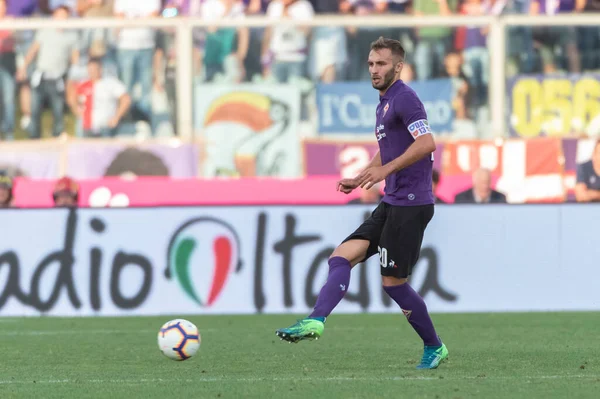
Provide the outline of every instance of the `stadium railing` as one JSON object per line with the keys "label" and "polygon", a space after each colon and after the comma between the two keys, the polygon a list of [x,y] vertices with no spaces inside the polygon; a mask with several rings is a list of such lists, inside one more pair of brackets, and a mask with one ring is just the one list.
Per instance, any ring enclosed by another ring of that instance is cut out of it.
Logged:
{"label": "stadium railing", "polygon": [[318,16],[309,21],[275,21],[266,17],[252,17],[234,20],[228,19],[207,22],[199,18],[189,18],[123,19],[109,19],[101,18],[58,20],[36,18],[22,19],[7,19],[0,21],[0,30],[9,30],[22,31],[46,28],[79,29],[102,28],[133,28],[137,27],[168,28],[175,30],[177,38],[176,43],[177,70],[178,134],[182,139],[193,138],[193,91],[192,52],[193,46],[192,29],[200,27],[261,27],[281,25],[299,25],[311,27],[413,27],[437,27],[490,26],[488,44],[490,50],[490,69],[489,102],[491,113],[490,131],[492,137],[503,137],[507,135],[506,105],[506,78],[505,69],[507,28],[519,26],[597,26],[600,14],[569,14],[550,16],[509,15],[500,17],[440,16],[370,16],[357,18],[345,16]]}

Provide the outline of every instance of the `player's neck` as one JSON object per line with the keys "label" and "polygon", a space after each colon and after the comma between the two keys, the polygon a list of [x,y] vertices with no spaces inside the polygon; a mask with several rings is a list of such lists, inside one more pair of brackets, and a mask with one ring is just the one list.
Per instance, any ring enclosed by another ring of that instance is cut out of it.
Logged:
{"label": "player's neck", "polygon": [[392,82],[386,89],[382,90],[379,91],[380,95],[380,96],[384,96],[387,92],[394,84],[400,80],[399,76],[398,78],[397,76]]}

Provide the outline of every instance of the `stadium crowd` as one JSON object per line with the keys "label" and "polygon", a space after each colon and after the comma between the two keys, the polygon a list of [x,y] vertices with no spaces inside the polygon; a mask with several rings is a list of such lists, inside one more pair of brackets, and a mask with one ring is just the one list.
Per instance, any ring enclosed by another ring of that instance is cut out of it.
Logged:
{"label": "stadium crowd", "polygon": [[[175,35],[171,30],[129,29],[92,29],[78,30],[0,31],[0,85],[2,108],[0,135],[7,140],[12,140],[18,123],[30,139],[42,137],[41,112],[48,106],[53,116],[52,135],[56,136],[65,131],[64,114],[75,115],[75,134],[79,136],[112,136],[123,121],[152,121],[151,92],[155,90],[165,91],[173,116],[175,107]],[[195,80],[212,82],[269,81],[285,82],[303,78],[315,82],[356,81],[369,79],[363,60],[371,41],[382,35],[400,39],[410,54],[403,75],[403,80],[426,80],[443,77],[453,79],[455,93],[453,105],[457,119],[474,120],[487,105],[488,65],[487,29],[466,26],[456,29],[442,27],[406,28],[353,28],[321,27],[313,29],[289,26],[272,28],[244,28],[196,29],[193,34]],[[222,17],[239,18],[263,15],[273,18],[309,19],[318,14],[343,14],[361,16],[374,14],[423,15],[466,15],[541,14],[600,12],[600,0],[211,0],[0,0],[0,19],[38,17],[62,19],[107,17],[122,18],[142,18],[192,16],[211,21]],[[522,27],[508,29],[508,73],[553,73],[557,71],[579,72],[600,69],[600,27]]]}

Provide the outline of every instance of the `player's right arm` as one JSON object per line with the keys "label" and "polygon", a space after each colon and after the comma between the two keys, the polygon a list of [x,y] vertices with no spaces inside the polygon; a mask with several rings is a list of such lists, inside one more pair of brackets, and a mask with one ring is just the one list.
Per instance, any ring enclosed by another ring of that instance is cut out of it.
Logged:
{"label": "player's right arm", "polygon": [[374,157],[373,157],[369,163],[363,170],[371,167],[382,166],[381,156],[380,155],[380,151],[378,150]]}
{"label": "player's right arm", "polygon": [[363,171],[373,167],[378,167],[382,166],[381,155],[379,149],[367,166],[361,172],[358,176],[354,178],[350,178],[342,179],[337,182],[337,190],[347,194],[351,193],[353,190],[359,186],[360,182],[358,178],[362,173]]}

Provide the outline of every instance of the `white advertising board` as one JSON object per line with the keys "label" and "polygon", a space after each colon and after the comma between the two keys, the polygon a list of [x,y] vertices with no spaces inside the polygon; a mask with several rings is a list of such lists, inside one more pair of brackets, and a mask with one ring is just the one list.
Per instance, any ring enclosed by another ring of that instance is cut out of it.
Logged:
{"label": "white advertising board", "polygon": [[[327,259],[334,247],[357,227],[372,207],[358,206],[306,206],[302,207],[218,207],[101,209],[61,210],[4,210],[0,212],[0,315],[9,316],[42,314],[60,316],[194,314],[304,313],[310,311],[327,274]],[[487,206],[438,206],[433,220],[427,230],[420,259],[410,283],[424,296],[431,312],[600,310],[600,295],[598,291],[600,247],[595,239],[600,233],[600,207],[581,205],[491,205]],[[398,310],[380,288],[379,261],[374,257],[354,270],[348,294],[335,312],[385,312]]]}

